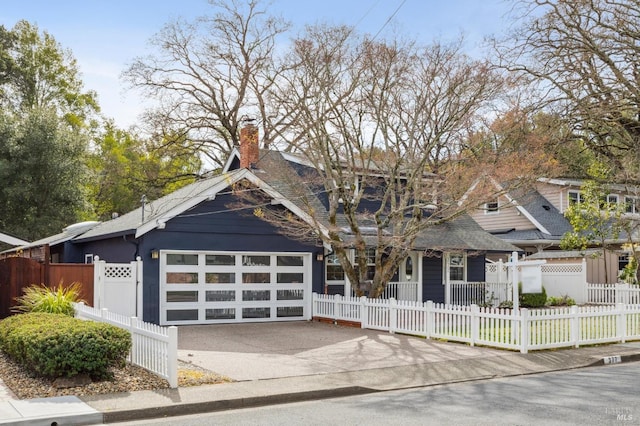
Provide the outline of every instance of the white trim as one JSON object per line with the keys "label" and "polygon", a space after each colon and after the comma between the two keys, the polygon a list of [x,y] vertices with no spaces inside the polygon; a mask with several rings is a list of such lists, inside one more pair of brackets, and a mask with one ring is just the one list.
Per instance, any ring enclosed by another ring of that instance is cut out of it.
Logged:
{"label": "white trim", "polygon": [[[237,182],[245,179],[257,186],[274,200],[280,203],[294,214],[307,223],[315,226],[314,219],[295,204],[262,180],[248,169],[241,169],[227,173],[227,178],[221,180],[201,193],[187,199],[182,203],[170,210],[164,213],[162,217],[156,218],[139,226],[136,231],[135,238],[139,238],[148,232],[157,228],[164,229],[166,222],[201,203],[206,201],[215,199],[217,193]],[[323,225],[318,223],[321,232],[326,235],[329,233]]]}
{"label": "white trim", "polygon": [[230,171],[231,163],[232,165],[234,159],[240,159],[240,155],[239,151],[237,147],[234,147],[230,153],[224,166],[223,165],[222,174],[227,173]]}
{"label": "white trim", "polygon": [[199,194],[189,197],[183,202],[165,213],[160,218],[155,218],[139,226],[136,230],[135,238],[139,238],[148,232],[164,225],[167,221],[205,201],[215,198],[217,193],[243,178],[249,172],[246,170],[238,170],[227,174],[225,179],[221,179],[215,184]]}

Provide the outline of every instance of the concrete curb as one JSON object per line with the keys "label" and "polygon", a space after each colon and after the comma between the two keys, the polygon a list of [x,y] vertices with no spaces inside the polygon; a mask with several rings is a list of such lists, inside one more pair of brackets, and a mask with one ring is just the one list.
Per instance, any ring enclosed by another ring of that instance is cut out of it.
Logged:
{"label": "concrete curb", "polygon": [[149,419],[220,411],[282,404],[315,400],[361,395],[379,392],[379,390],[356,386],[338,388],[276,394],[262,396],[209,401],[203,402],[176,404],[178,405],[118,411],[103,413],[103,423],[109,423]]}
{"label": "concrete curb", "polygon": [[590,366],[596,366],[617,364],[631,362],[635,362],[640,361],[640,353],[635,354],[621,355],[615,355],[604,357],[592,363]]}

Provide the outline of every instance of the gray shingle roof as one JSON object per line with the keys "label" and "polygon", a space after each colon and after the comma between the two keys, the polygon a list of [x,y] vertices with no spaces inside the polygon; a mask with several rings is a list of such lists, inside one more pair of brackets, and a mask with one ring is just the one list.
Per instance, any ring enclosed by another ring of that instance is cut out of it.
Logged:
{"label": "gray shingle roof", "polygon": [[[227,173],[198,181],[157,200],[149,202],[145,207],[143,220],[142,207],[109,221],[102,223],[76,238],[77,241],[87,241],[116,235],[136,233],[143,229],[153,229],[158,223],[169,219],[177,214],[208,199],[221,189],[248,172],[244,169],[237,169]],[[301,174],[299,167],[286,159],[278,151],[260,150],[260,159],[251,173],[296,206],[300,211],[307,212],[311,209],[322,223],[327,226],[326,206],[314,190],[314,182]],[[468,216],[464,215],[451,222],[429,228],[416,239],[415,249],[496,251],[507,252],[518,250],[514,246],[486,232]],[[346,220],[338,218],[338,227],[346,226]]]}
{"label": "gray shingle roof", "polygon": [[144,219],[143,221],[142,206],[115,219],[102,223],[89,231],[76,238],[77,241],[87,240],[100,238],[104,236],[135,233],[142,225],[155,224],[159,220],[164,220],[166,215],[182,206],[186,206],[204,201],[211,195],[212,188],[219,186],[229,180],[235,175],[239,174],[242,170],[237,170],[228,173],[200,180],[179,189],[165,196],[146,204],[144,210]]}
{"label": "gray shingle roof", "polygon": [[532,190],[523,196],[519,196],[517,200],[524,209],[528,212],[549,232],[550,236],[556,237],[561,237],[563,234],[572,230],[571,225],[561,212],[556,208],[543,196],[539,192]]}
{"label": "gray shingle roof", "polygon": [[501,239],[486,232],[468,215],[462,215],[452,221],[425,230],[416,240],[416,247],[423,249],[443,249],[505,252],[520,251],[517,247]]}
{"label": "gray shingle roof", "polygon": [[[467,215],[463,215],[445,224],[432,226],[421,233],[416,240],[414,245],[415,249],[469,250],[509,252],[518,250],[518,248],[488,233]],[[326,212],[326,208],[320,199],[310,188],[313,182],[305,181],[282,156],[279,152],[271,151],[269,152],[261,152],[261,157],[257,165],[258,169],[258,176],[268,184],[298,205],[304,212],[311,208],[316,212]],[[347,227],[348,223],[342,215],[337,216],[337,227],[342,228]],[[328,218],[317,215],[321,222],[328,226]],[[343,232],[342,237],[347,240],[351,237]],[[376,237],[364,237],[372,243]]]}

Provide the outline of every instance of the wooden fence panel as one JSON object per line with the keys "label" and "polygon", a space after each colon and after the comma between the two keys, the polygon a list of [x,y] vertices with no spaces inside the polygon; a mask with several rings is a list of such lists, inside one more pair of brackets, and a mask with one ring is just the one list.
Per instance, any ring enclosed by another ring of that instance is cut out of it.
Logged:
{"label": "wooden fence panel", "polygon": [[81,283],[80,299],[84,301],[86,305],[93,306],[94,294],[94,264],[67,264],[53,263],[49,265],[47,285],[50,287],[55,287],[61,282],[65,288],[75,282]]}
{"label": "wooden fence panel", "polygon": [[0,260],[0,319],[8,317],[11,313],[11,309],[15,304],[15,299],[23,294],[24,288],[34,285],[44,284],[51,288],[56,287],[61,281],[65,286],[75,282],[80,282],[82,286],[80,297],[89,305],[93,305],[93,264],[44,264],[36,260],[22,257],[10,257]]}
{"label": "wooden fence panel", "polygon": [[15,298],[23,295],[23,288],[33,284],[39,284],[44,282],[44,270],[43,265],[36,261],[31,259],[19,257],[11,257],[0,261],[0,318],[5,318],[11,314],[11,307],[15,305]]}

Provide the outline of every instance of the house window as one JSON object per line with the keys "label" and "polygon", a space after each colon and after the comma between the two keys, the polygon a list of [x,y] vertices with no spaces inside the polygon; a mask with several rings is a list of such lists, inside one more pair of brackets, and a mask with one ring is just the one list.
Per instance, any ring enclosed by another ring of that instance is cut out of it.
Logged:
{"label": "house window", "polygon": [[[366,262],[366,269],[365,280],[372,280],[375,274],[375,262],[376,248],[368,248],[365,250]],[[356,253],[355,263],[357,266],[358,262],[358,257]]]}
{"label": "house window", "polygon": [[344,283],[345,279],[344,271],[335,254],[331,254],[326,257],[326,280],[332,282],[339,282]]}
{"label": "house window", "polygon": [[448,265],[449,281],[452,282],[456,281],[461,282],[466,281],[466,256],[461,253],[454,253],[449,255],[448,261]]}
{"label": "house window", "polygon": [[485,204],[485,214],[495,214],[499,212],[499,201],[496,199],[495,201],[489,202]]}
{"label": "house window", "polygon": [[618,195],[616,194],[608,194],[608,195],[600,197],[600,209],[604,210],[614,208],[618,203]]}
{"label": "house window", "polygon": [[583,202],[583,198],[581,192],[580,194],[580,191],[569,190],[568,193],[569,205],[575,204],[575,203],[579,204]]}
{"label": "house window", "polygon": [[639,213],[640,211],[640,203],[638,198],[632,197],[625,197],[625,212],[628,213]]}
{"label": "house window", "polygon": [[405,261],[405,275],[406,279],[410,281],[413,275],[413,261],[411,257],[412,256],[408,256]]}

